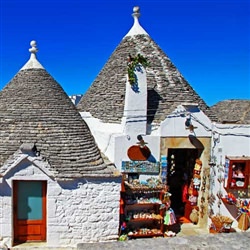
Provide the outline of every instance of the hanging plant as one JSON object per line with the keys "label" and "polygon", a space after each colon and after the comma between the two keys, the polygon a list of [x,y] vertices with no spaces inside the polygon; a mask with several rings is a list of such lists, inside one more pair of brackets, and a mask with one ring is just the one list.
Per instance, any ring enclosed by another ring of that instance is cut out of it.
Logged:
{"label": "hanging plant", "polygon": [[136,68],[139,67],[140,64],[145,68],[149,66],[149,63],[148,63],[146,58],[139,54],[138,53],[136,57],[131,57],[133,56],[129,55],[128,60],[128,69],[127,67],[128,75],[128,79],[130,84],[133,85],[137,83],[137,78],[135,72]]}

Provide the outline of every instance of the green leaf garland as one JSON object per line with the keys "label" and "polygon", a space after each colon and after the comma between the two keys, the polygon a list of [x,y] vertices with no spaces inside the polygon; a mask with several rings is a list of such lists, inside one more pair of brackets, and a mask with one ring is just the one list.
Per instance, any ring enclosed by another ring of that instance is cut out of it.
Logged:
{"label": "green leaf garland", "polygon": [[137,67],[141,64],[144,68],[148,67],[149,65],[146,58],[139,54],[138,53],[136,57],[131,57],[133,56],[129,55],[128,62],[128,69],[127,67],[128,75],[128,79],[130,84],[133,85],[137,83],[137,80],[135,72],[136,68]]}

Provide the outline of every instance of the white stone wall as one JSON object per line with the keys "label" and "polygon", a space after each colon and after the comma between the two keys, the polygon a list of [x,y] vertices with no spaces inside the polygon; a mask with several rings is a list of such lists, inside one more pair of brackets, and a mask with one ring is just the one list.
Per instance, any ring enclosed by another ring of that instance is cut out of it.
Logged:
{"label": "white stone wall", "polygon": [[121,124],[117,124],[105,123],[101,122],[99,119],[95,118],[88,112],[81,112],[80,114],[90,129],[92,134],[93,135],[98,146],[101,151],[102,152],[106,155],[111,162],[115,163],[115,151],[114,153],[115,145],[115,138],[122,135],[124,136],[123,132],[123,128]]}
{"label": "white stone wall", "polygon": [[[192,135],[198,137],[211,137],[211,122],[209,118],[200,110],[199,111],[198,107],[196,112],[192,112],[187,110],[181,105],[179,105],[174,112],[167,117],[161,124],[160,129],[160,135],[163,137],[186,137],[191,134]],[[191,122],[194,127],[194,128],[193,132],[186,128],[185,123],[187,116],[189,112],[191,116]]]}
{"label": "white stone wall", "polygon": [[[215,193],[216,200],[212,207],[214,214],[220,214],[233,218],[223,203],[219,207],[218,204],[219,200],[216,194],[220,189],[224,197],[228,192],[224,189],[225,184],[218,181],[218,177],[220,176],[224,177],[224,168],[225,160],[226,156],[250,156],[250,125],[228,124],[213,124],[212,127],[213,132],[212,135],[212,150],[211,155],[214,162],[215,166],[211,168],[210,174],[211,176],[210,193]],[[233,225],[235,229],[237,227],[237,221],[235,221]],[[227,179],[224,180],[227,182]]]}
{"label": "white stone wall", "polygon": [[226,124],[213,124],[213,129],[214,133],[213,137],[214,143],[214,149],[213,153],[217,162],[220,162],[221,157],[223,164],[225,161],[225,156],[250,156],[250,125],[242,125],[236,124],[232,125]]}
{"label": "white stone wall", "polygon": [[58,245],[58,241],[62,245],[70,245],[82,242],[93,242],[111,240],[117,239],[119,227],[119,211],[120,189],[120,182],[114,181],[103,181],[87,179],[70,182],[51,185],[48,191],[48,207],[52,208],[48,212],[48,242],[53,245]]}
{"label": "white stone wall", "polygon": [[[103,153],[108,157],[110,161],[114,163],[119,170],[121,170],[121,162],[124,160],[128,160],[127,151],[130,146],[134,145],[138,142],[137,135],[142,134],[144,141],[148,143],[147,145],[150,149],[153,157],[158,161],[160,160],[160,137],[187,137],[190,135],[198,137],[211,137],[211,122],[207,116],[196,107],[195,112],[189,111],[189,105],[177,106],[175,111],[167,117],[158,127],[151,131],[151,133],[145,135],[145,127],[142,126],[135,121],[129,124],[129,126],[122,124],[115,124],[103,123],[99,120],[92,117],[90,113],[84,112],[80,113],[82,117],[88,125],[91,131],[94,136],[98,146]],[[186,114],[190,112],[192,116],[192,123],[195,128],[193,132],[185,128]],[[138,95],[135,100],[140,100],[141,95]],[[136,132],[132,130],[134,125]],[[132,103],[134,107],[139,106]]]}
{"label": "white stone wall", "polygon": [[114,240],[118,238],[119,222],[120,178],[93,179],[89,178],[66,182],[57,182],[49,177],[39,168],[35,166],[27,160],[24,160],[16,167],[7,173],[0,183],[0,234],[7,242],[8,246],[12,245],[13,230],[12,201],[12,190],[13,180],[43,180],[47,181],[47,246],[76,246],[77,243],[86,242],[92,242]]}

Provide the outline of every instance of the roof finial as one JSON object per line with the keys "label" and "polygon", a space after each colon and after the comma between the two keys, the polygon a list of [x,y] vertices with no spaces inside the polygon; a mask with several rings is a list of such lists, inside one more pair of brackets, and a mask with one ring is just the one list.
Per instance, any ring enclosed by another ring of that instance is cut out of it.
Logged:
{"label": "roof finial", "polygon": [[36,53],[38,52],[36,41],[32,40],[30,43],[31,48],[29,50],[30,54],[31,52],[30,59],[28,61],[21,69],[22,70],[34,68],[39,68],[44,69],[43,67],[38,61],[36,57]]}
{"label": "roof finial", "polygon": [[133,14],[131,15],[135,18],[139,18],[140,16],[140,10],[139,6],[135,6],[133,9]]}
{"label": "roof finial", "polygon": [[29,53],[30,52],[34,54],[36,54],[38,51],[37,47],[36,49],[37,44],[36,46],[36,41],[32,40],[30,43],[30,44],[32,48],[29,49]]}
{"label": "roof finial", "polygon": [[132,36],[140,34],[143,34],[148,35],[146,31],[143,29],[139,23],[138,17],[139,19],[140,15],[140,10],[139,6],[135,6],[134,8],[133,6],[133,13],[132,15],[134,19],[134,23],[132,27],[128,33],[127,33],[125,37],[128,36]]}

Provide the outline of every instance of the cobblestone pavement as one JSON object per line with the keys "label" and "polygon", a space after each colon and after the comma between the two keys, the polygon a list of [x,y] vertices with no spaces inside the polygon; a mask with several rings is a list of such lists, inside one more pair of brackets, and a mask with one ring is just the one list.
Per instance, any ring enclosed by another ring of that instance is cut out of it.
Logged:
{"label": "cobblestone pavement", "polygon": [[224,250],[230,250],[239,249],[244,250],[250,249],[250,232],[237,232],[233,233],[206,234],[191,236],[180,236],[165,238],[149,238],[132,240],[124,241],[111,242],[97,243],[84,243],[78,244],[77,250],[118,250],[122,249],[133,250],[164,250],[168,249],[175,250],[198,250],[202,249],[217,250],[223,249]]}
{"label": "cobblestone pavement", "polygon": [[[222,233],[212,234],[206,233],[194,235],[177,235],[176,237],[158,238],[148,238],[132,240],[122,241],[116,241],[93,243],[81,243],[76,246],[78,247],[66,247],[62,248],[58,247],[49,247],[43,244],[33,243],[25,243],[15,247],[10,248],[16,250],[121,250],[125,249],[128,250],[169,250],[201,250],[205,249],[210,250],[233,250],[237,249],[244,250],[250,249],[250,231],[246,232]],[[0,246],[0,250],[2,249]]]}

